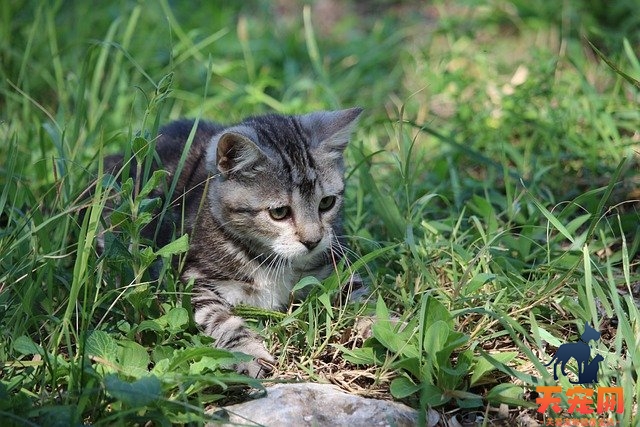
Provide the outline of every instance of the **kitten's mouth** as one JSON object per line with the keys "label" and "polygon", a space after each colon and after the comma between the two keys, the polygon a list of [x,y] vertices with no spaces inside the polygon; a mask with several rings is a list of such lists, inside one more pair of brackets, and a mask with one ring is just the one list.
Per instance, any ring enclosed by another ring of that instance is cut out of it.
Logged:
{"label": "kitten's mouth", "polygon": [[297,264],[304,263],[315,260],[327,251],[330,247],[327,243],[328,239],[326,237],[313,244],[306,244],[302,242],[290,242],[283,244],[275,241],[270,250],[277,256],[291,263]]}
{"label": "kitten's mouth", "polygon": [[289,250],[281,251],[283,250],[274,251],[278,256],[290,262],[297,263],[303,262],[307,262],[315,258],[324,252],[326,249],[319,246],[309,249],[307,248],[301,249],[297,247],[293,248],[289,248]]}

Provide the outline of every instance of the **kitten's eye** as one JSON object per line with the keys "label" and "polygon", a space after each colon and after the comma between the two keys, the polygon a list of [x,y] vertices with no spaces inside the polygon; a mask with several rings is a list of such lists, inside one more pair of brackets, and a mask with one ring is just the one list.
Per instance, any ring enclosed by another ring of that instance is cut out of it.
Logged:
{"label": "kitten's eye", "polygon": [[291,213],[291,210],[289,206],[282,206],[277,208],[269,209],[268,212],[272,219],[277,220],[283,220],[289,217]]}
{"label": "kitten's eye", "polygon": [[336,201],[336,197],[334,196],[326,196],[321,199],[319,205],[319,211],[324,212],[329,210],[334,206]]}

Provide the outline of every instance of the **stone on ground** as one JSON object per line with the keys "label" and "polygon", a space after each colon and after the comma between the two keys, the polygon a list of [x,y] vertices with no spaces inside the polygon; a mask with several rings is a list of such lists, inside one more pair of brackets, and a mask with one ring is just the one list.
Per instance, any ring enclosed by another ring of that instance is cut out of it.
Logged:
{"label": "stone on ground", "polygon": [[337,387],[329,384],[301,383],[299,384],[279,384],[267,387],[265,397],[218,409],[214,412],[223,419],[219,422],[209,423],[209,427],[222,424],[237,425],[290,426],[396,426],[400,427],[417,425],[418,412],[401,403],[366,398],[346,393]]}

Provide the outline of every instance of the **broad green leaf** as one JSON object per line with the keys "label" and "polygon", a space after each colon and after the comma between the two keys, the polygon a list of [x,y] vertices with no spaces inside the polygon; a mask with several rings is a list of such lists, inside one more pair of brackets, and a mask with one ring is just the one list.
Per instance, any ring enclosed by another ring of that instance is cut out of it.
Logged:
{"label": "broad green leaf", "polygon": [[496,279],[497,275],[489,273],[479,273],[474,275],[468,283],[464,288],[465,295],[469,295],[474,294],[483,286],[488,283]]}
{"label": "broad green leaf", "polygon": [[21,354],[26,355],[43,355],[44,351],[42,347],[34,342],[30,337],[23,335],[14,340],[13,345],[13,350]]}
{"label": "broad green leaf", "polygon": [[376,305],[376,320],[379,321],[383,320],[386,321],[390,319],[390,315],[385,303],[383,299],[381,294],[379,294],[378,297]]}
{"label": "broad green leaf", "polygon": [[545,341],[554,347],[559,347],[563,342],[557,338],[555,337],[545,329],[539,326],[538,328],[539,334],[541,339]]}
{"label": "broad green leaf", "polygon": [[[39,418],[44,421],[47,427],[66,427],[74,425],[73,418],[73,414],[77,409],[75,405],[50,405],[42,408],[39,412]],[[30,423],[24,425],[34,425]]]}
{"label": "broad green leaf", "polygon": [[386,348],[396,353],[400,352],[402,348],[407,342],[406,334],[402,334],[397,331],[398,327],[391,321],[389,312],[381,296],[379,294],[376,306],[376,319],[372,327],[372,331],[373,337],[381,343]]}
{"label": "broad green leaf", "polygon": [[[110,232],[106,232],[104,236],[104,252],[106,257],[113,260],[127,262],[129,262],[133,259],[127,247],[118,239],[114,233]],[[112,219],[115,224],[116,219],[112,216],[111,220]]]}
{"label": "broad green leaf", "polygon": [[159,323],[160,319],[153,320],[144,320],[137,325],[134,329],[136,333],[147,331],[161,332],[164,330],[162,326],[167,324],[164,323],[162,324]]}
{"label": "broad green leaf", "polygon": [[426,374],[421,371],[421,362],[420,357],[402,357],[395,362],[391,365],[394,370],[404,370],[413,375],[414,377],[419,378],[423,381],[426,380],[431,382],[431,374]]}
{"label": "broad green leaf", "polygon": [[150,372],[151,374],[159,376],[167,380],[167,373],[174,373],[177,371],[172,371],[169,369],[170,363],[170,359],[161,359],[155,363],[153,367]]}
{"label": "broad green leaf", "polygon": [[189,321],[189,315],[186,309],[182,307],[174,307],[168,312],[164,315],[157,319],[157,323],[165,327],[168,327],[171,332],[175,332],[183,330]]}
{"label": "broad green leaf", "polygon": [[445,321],[438,320],[429,327],[425,333],[423,344],[423,347],[427,353],[428,359],[438,367],[438,362],[436,357],[437,353],[443,349],[449,335],[449,328]]}
{"label": "broad green leaf", "polygon": [[421,388],[421,397],[420,401],[421,405],[425,406],[434,407],[442,405],[448,402],[451,399],[445,395],[442,390],[435,386],[430,384],[425,384],[423,383]]}
{"label": "broad green leaf", "polygon": [[127,210],[129,206],[125,204],[117,208],[117,209],[110,213],[109,218],[110,223],[119,227],[125,229],[129,228],[131,224],[131,214]]}
{"label": "broad green leaf", "polygon": [[406,345],[406,341],[401,338],[398,333],[394,330],[394,326],[390,320],[385,320],[377,319],[372,327],[372,331],[373,337],[381,343],[385,347],[395,353],[399,353],[404,345]]}
{"label": "broad green leaf", "polygon": [[404,331],[398,334],[398,339],[404,343],[400,348],[400,354],[405,358],[414,358],[418,359],[422,356],[417,346],[417,340],[411,339],[409,338],[415,338],[408,331]]}
{"label": "broad green leaf", "polygon": [[427,305],[425,312],[425,316],[423,320],[426,328],[430,327],[431,325],[437,321],[444,321],[446,324],[448,329],[453,329],[453,322],[451,314],[447,309],[439,300],[434,297],[432,295],[428,296]]}
{"label": "broad green leaf", "polygon": [[107,332],[99,330],[94,330],[88,336],[85,343],[85,353],[90,356],[98,357],[114,365],[117,363],[116,360],[118,352],[118,348],[116,340],[107,333]]}
{"label": "broad green leaf", "polygon": [[453,351],[459,348],[464,346],[469,341],[469,337],[463,333],[450,329],[445,343],[442,349],[439,350],[436,355],[438,362],[440,366],[444,366],[448,364],[451,355]]}
{"label": "broad green leaf", "polygon": [[[497,361],[495,361],[494,366],[499,370],[511,376],[516,378],[521,381],[528,384],[537,384],[540,382],[540,378],[532,375],[523,373],[517,370],[505,365],[501,364]],[[490,361],[495,360],[491,355],[480,348],[476,349],[482,356],[486,358]],[[529,355],[530,359],[535,361],[536,356],[528,349],[524,351],[525,353],[529,352],[528,357]],[[520,345],[519,347],[522,351],[523,347],[524,346]],[[536,362],[541,366],[542,366],[540,362]]]}
{"label": "broad green leaf", "polygon": [[335,345],[342,353],[344,359],[352,363],[359,365],[374,365],[376,361],[375,355],[372,347],[366,347],[350,349],[340,345]]}
{"label": "broad green leaf", "polygon": [[165,257],[170,256],[177,254],[186,252],[189,248],[188,234],[184,234],[166,245],[158,250],[156,253],[157,256]]}
{"label": "broad green leaf", "polygon": [[152,191],[159,186],[160,182],[164,179],[164,177],[168,175],[167,171],[163,170],[156,170],[145,184],[138,195],[136,200],[140,200],[146,197]]}
{"label": "broad green leaf", "polygon": [[415,384],[409,379],[405,377],[399,377],[391,381],[390,387],[390,391],[393,397],[397,399],[401,399],[411,395],[415,393],[421,389],[421,386]]}
{"label": "broad green leaf", "polygon": [[194,362],[189,365],[189,374],[194,375],[203,375],[208,373],[212,373],[218,370],[222,367],[229,368],[239,360],[235,357],[229,354],[229,357],[214,357],[204,356],[199,360]]}
{"label": "broad green leaf", "polygon": [[469,371],[470,366],[468,363],[460,362],[460,361],[456,364],[455,368],[451,366],[450,360],[448,360],[444,363],[441,363],[439,373],[439,377],[449,381],[452,385],[453,388],[458,382],[459,378],[467,375]]}
{"label": "broad green leaf", "polygon": [[483,404],[482,396],[472,393],[460,390],[455,390],[450,392],[450,396],[456,399],[456,403],[458,407],[463,408],[473,408],[482,406]]}
{"label": "broad green leaf", "polygon": [[522,407],[531,407],[536,406],[530,401],[523,400],[524,391],[522,387],[509,383],[503,383],[497,385],[490,390],[486,397],[489,402],[496,403],[505,403],[513,406]]}
{"label": "broad green leaf", "polygon": [[145,268],[149,266],[155,261],[156,257],[156,255],[151,247],[147,246],[139,252],[139,254],[142,266]]}
{"label": "broad green leaf", "polygon": [[162,200],[157,197],[155,198],[148,198],[141,200],[139,204],[138,209],[139,214],[144,213],[148,213],[152,214],[160,207]]}
{"label": "broad green leaf", "polygon": [[134,222],[136,226],[140,229],[144,226],[148,224],[154,219],[154,215],[150,212],[146,212],[142,211],[143,212],[139,212]]}
{"label": "broad green leaf", "polygon": [[134,341],[124,340],[117,343],[119,344],[118,361],[123,373],[136,378],[141,377],[148,374],[148,367],[150,362],[150,358],[145,347],[144,347]]}
{"label": "broad green leaf", "polygon": [[[478,382],[484,375],[493,370],[497,369],[492,362],[485,358],[479,358],[473,368],[473,372],[470,381],[470,385],[472,386]],[[496,353],[491,356],[497,361],[503,364],[506,364],[512,360],[517,356],[518,352],[506,352],[502,353]]]}
{"label": "broad green leaf", "polygon": [[142,163],[144,159],[147,155],[150,150],[151,146],[147,140],[147,139],[141,136],[136,136],[132,142],[133,153],[138,163]]}
{"label": "broad green leaf", "polygon": [[132,195],[134,186],[134,182],[132,177],[129,177],[128,179],[121,184],[121,188],[120,193],[121,197],[126,200],[126,199]]}
{"label": "broad green leaf", "polygon": [[106,390],[110,395],[131,407],[141,407],[146,406],[161,398],[161,381],[153,375],[144,377],[130,383],[120,379],[114,374],[109,374],[104,379],[104,383]]}
{"label": "broad green leaf", "polygon": [[292,292],[295,292],[303,289],[309,286],[313,287],[322,285],[321,284],[321,283],[316,277],[310,276],[306,276],[299,280],[297,284],[293,287]]}
{"label": "broad green leaf", "polygon": [[163,360],[169,360],[173,355],[175,350],[171,346],[167,345],[159,345],[154,347],[151,353],[151,358],[154,363],[157,363]]}
{"label": "broad green leaf", "polygon": [[189,348],[181,351],[177,351],[169,367],[169,370],[174,370],[184,363],[199,360],[205,356],[221,359],[227,359],[231,357],[234,357],[232,353],[228,351],[212,347],[197,347],[195,348]]}
{"label": "broad green leaf", "polygon": [[[450,356],[450,352],[444,351],[440,351],[437,359],[439,368],[436,375],[437,379],[436,384],[442,388],[448,390],[456,390],[460,388],[463,383],[464,379],[468,376],[470,368],[469,351],[465,351],[459,354],[454,368],[453,363]],[[449,354],[446,357],[442,354]]]}

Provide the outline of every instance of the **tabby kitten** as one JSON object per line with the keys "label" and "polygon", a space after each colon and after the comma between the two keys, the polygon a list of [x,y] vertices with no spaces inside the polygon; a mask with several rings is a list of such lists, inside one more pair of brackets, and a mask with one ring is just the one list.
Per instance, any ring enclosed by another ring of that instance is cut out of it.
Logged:
{"label": "tabby kitten", "polygon": [[[214,339],[218,347],[253,355],[253,360],[236,367],[238,371],[257,378],[268,374],[274,361],[258,335],[247,327],[242,319],[232,314],[232,307],[240,303],[268,309],[283,309],[288,305],[292,288],[303,277],[311,275],[323,280],[332,272],[333,264],[345,253],[339,237],[342,233],[341,211],[344,191],[343,153],[361,109],[354,108],[340,111],[322,111],[299,116],[269,115],[248,118],[237,125],[227,127],[211,123],[199,123],[183,168],[178,178],[170,210],[166,214],[154,241],[161,247],[174,237],[187,232],[190,236],[190,246],[182,276],[184,282],[194,278],[194,295],[192,299],[195,321]],[[169,172],[167,183],[173,179],[184,147],[194,123],[183,119],[162,128],[156,147],[158,163],[153,166]],[[123,161],[121,156],[105,160],[107,170],[118,171]],[[150,224],[145,234],[152,238],[157,224]],[[154,196],[163,197],[162,189],[156,189]]]}

